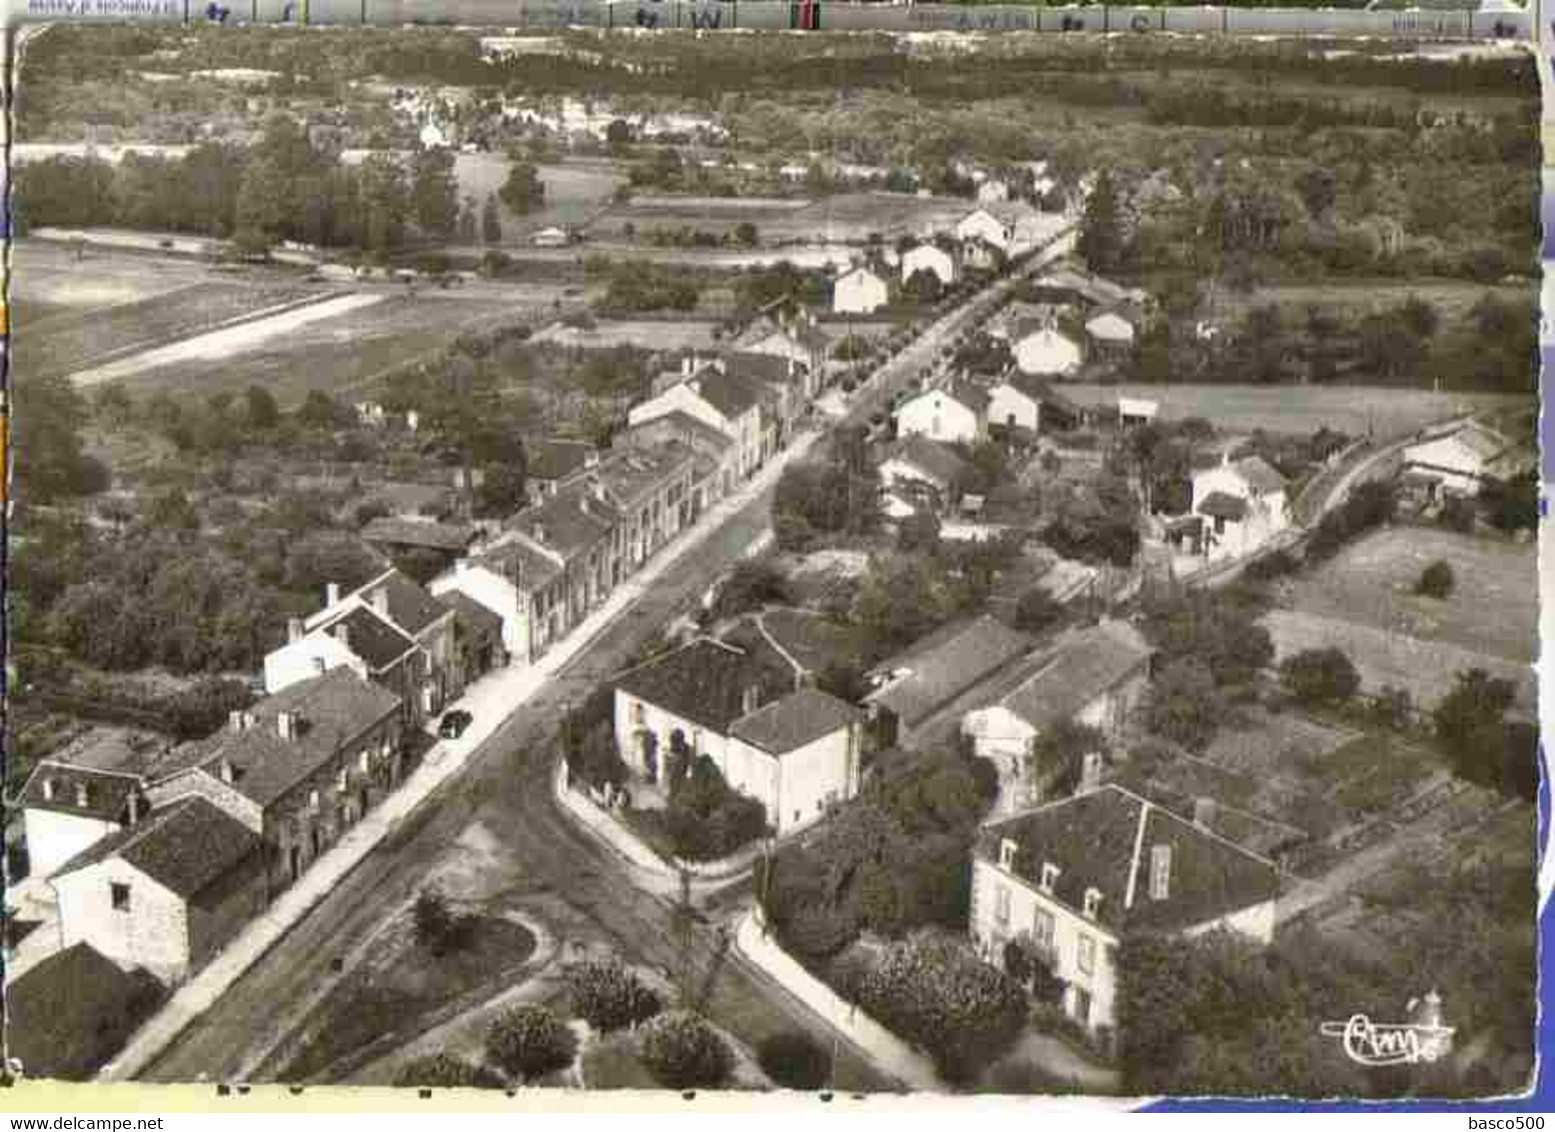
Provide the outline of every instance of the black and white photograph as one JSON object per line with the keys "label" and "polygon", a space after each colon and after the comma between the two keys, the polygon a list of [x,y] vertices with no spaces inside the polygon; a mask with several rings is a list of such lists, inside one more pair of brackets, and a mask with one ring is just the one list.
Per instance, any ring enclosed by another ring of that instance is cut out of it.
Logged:
{"label": "black and white photograph", "polygon": [[414,3],[254,1],[168,23],[31,24],[15,31],[9,134],[9,449],[4,800],[4,1050],[11,1078],[69,1082],[700,1093],[1074,1097],[1496,1098],[1528,1091],[1536,1070],[1542,68],[1526,11],[1507,0],[1316,10],[720,3],[467,4],[440,26],[412,26]]}

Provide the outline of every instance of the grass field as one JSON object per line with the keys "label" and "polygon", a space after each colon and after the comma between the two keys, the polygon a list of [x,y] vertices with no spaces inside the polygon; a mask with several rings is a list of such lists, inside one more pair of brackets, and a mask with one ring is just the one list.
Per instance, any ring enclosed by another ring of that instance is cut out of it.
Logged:
{"label": "grass field", "polygon": [[1532,398],[1515,394],[1469,393],[1435,393],[1431,391],[1372,387],[1302,387],[1297,394],[1289,386],[1092,384],[1064,383],[1061,390],[1084,405],[1116,405],[1119,396],[1159,401],[1163,418],[1205,417],[1222,430],[1250,431],[1259,427],[1269,432],[1308,434],[1323,426],[1352,435],[1364,435],[1370,423],[1380,440],[1406,436],[1431,423],[1471,413],[1534,403]]}
{"label": "grass field", "polygon": [[[133,396],[144,396],[163,389],[176,394],[194,392],[204,396],[223,390],[240,393],[254,383],[268,388],[284,408],[299,403],[312,388],[340,395],[399,365],[449,342],[461,329],[505,316],[522,319],[524,311],[507,302],[457,299],[423,293],[413,299],[402,293],[326,318],[293,327],[280,334],[262,335],[271,328],[252,324],[238,329],[249,333],[230,335],[231,344],[211,343],[212,336],[187,340],[172,351],[181,356],[120,378]],[[281,318],[297,318],[309,310],[305,308]]]}
{"label": "grass field", "polygon": [[899,235],[921,235],[927,225],[951,226],[976,206],[962,198],[921,198],[907,194],[883,193],[851,193],[804,201],[779,199],[757,202],[699,197],[644,197],[610,208],[594,226],[594,235],[617,237],[625,223],[630,223],[642,234],[656,227],[675,228],[686,226],[722,234],[747,221],[756,226],[761,243],[816,242],[862,243],[871,233],[878,233],[889,242]]}
{"label": "grass field", "polygon": [[[1442,642],[1508,661],[1530,663],[1535,658],[1538,611],[1538,566],[1535,548],[1429,528],[1395,527],[1360,539],[1316,571],[1294,580],[1290,605],[1296,612],[1390,630],[1427,642]],[[1438,559],[1450,563],[1458,585],[1445,602],[1417,595],[1412,591],[1424,568]]]}
{"label": "grass field", "polygon": [[567,327],[558,322],[548,326],[533,337],[533,343],[550,343],[586,349],[608,349],[623,345],[633,345],[656,350],[676,350],[690,348],[713,348],[712,332],[719,324],[713,321],[680,320],[602,320],[591,331]]}
{"label": "grass field", "polygon": [[1371,312],[1400,305],[1414,296],[1435,306],[1442,317],[1443,328],[1450,327],[1467,317],[1472,307],[1488,293],[1505,302],[1526,303],[1530,297],[1527,285],[1491,287],[1464,281],[1427,279],[1415,282],[1401,283],[1396,278],[1331,280],[1316,284],[1299,284],[1259,287],[1247,294],[1228,292],[1217,298],[1217,321],[1238,323],[1251,309],[1271,303],[1279,304],[1289,318],[1303,317],[1309,304],[1343,312],[1347,318],[1359,318]]}
{"label": "grass field", "polygon": [[1278,661],[1298,651],[1334,646],[1346,654],[1360,673],[1364,691],[1375,691],[1386,685],[1408,689],[1417,709],[1429,710],[1453,688],[1457,673],[1478,667],[1497,677],[1513,681],[1518,690],[1517,705],[1525,711],[1533,710],[1535,685],[1531,667],[1443,642],[1422,640],[1371,626],[1304,613],[1275,609],[1263,619],[1272,637]]}
{"label": "grass field", "polygon": [[108,252],[94,249],[78,260],[66,246],[22,239],[13,244],[10,281],[12,302],[24,308],[37,303],[42,310],[57,313],[56,309],[82,312],[146,300],[166,293],[209,282],[210,272],[204,265],[187,260]]}

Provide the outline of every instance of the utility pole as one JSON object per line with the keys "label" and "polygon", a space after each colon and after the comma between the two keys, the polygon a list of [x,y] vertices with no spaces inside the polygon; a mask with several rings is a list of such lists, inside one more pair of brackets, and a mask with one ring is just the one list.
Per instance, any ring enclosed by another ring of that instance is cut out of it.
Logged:
{"label": "utility pole", "polygon": [[693,912],[690,893],[690,872],[684,865],[679,869],[680,897],[675,912],[675,926],[681,961],[681,1008],[688,1010],[693,1008],[693,983],[694,963],[692,951],[693,939],[692,918]]}

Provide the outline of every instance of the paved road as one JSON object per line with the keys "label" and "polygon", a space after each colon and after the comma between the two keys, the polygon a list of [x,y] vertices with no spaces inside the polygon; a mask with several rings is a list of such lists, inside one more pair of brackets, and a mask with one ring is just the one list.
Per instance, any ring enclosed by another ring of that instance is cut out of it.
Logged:
{"label": "paved road", "polygon": [[[141,1075],[143,1080],[169,1082],[285,1079],[285,1067],[272,1052],[310,1016],[333,977],[332,963],[356,948],[419,888],[444,854],[474,822],[501,841],[504,855],[523,863],[509,893],[515,900],[560,898],[635,961],[678,971],[682,961],[671,903],[637,889],[611,852],[572,823],[555,804],[547,780],[555,755],[553,741],[566,701],[578,702],[604,678],[618,669],[650,634],[685,610],[769,528],[771,489],[758,495],[648,591],[484,743],[461,775],[419,809]],[[767,1034],[789,1028],[805,1029],[828,1046],[834,1037],[830,1027],[758,972],[720,955],[711,922],[730,911],[730,893],[722,893],[703,913],[709,922],[693,929],[693,956],[707,1014],[751,1046]],[[848,421],[860,422],[934,359],[939,349],[970,321],[985,316],[1014,281],[1006,281],[942,318],[853,398]],[[842,1090],[881,1090],[892,1085],[845,1045],[840,1050],[835,1083]],[[1040,258],[1044,263],[1068,250],[1067,237]]]}

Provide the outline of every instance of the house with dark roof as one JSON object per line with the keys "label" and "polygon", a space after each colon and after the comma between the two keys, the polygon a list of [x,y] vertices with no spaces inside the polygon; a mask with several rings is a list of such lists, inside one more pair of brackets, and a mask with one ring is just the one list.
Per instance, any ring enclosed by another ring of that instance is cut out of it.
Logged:
{"label": "house with dark roof", "polygon": [[735,340],[735,350],[786,358],[806,367],[816,382],[825,384],[827,360],[832,352],[833,342],[817,325],[813,313],[792,317],[779,324],[767,318],[759,319]]}
{"label": "house with dark roof", "polygon": [[376,682],[362,678],[351,665],[341,665],[264,698],[249,709],[232,713],[227,726],[208,738],[173,749],[147,771],[146,796],[158,810],[188,796],[201,796],[261,838],[267,895],[294,881],[306,867],[400,783],[405,772],[402,744],[405,728],[400,698]]}
{"label": "house with dark roof", "polygon": [[632,770],[651,786],[664,783],[677,758],[689,761],[706,754],[714,762],[730,786],[762,802],[770,825],[783,835],[808,825],[857,792],[862,748],[862,713],[851,705],[804,685],[785,657],[759,637],[742,646],[701,637],[614,678],[616,736],[619,747]]}
{"label": "house with dark roof", "polygon": [[361,532],[362,540],[390,555],[403,555],[418,552],[434,554],[448,561],[466,553],[479,536],[479,531],[471,525],[387,517],[372,520]]}
{"label": "house with dark roof", "polygon": [[251,919],[263,911],[267,897],[263,851],[259,834],[205,798],[193,793],[167,802],[64,864],[48,881],[58,900],[62,944],[67,948],[81,942],[122,965],[143,967],[165,982],[179,983],[203,965]]}
{"label": "house with dark roof", "polygon": [[162,743],[148,736],[132,739],[121,732],[93,731],[37,762],[15,799],[6,801],[22,810],[31,872],[35,876],[48,877],[67,861],[99,841],[119,831],[150,808],[144,797],[144,768]]}
{"label": "house with dark roof", "polygon": [[916,730],[929,721],[935,712],[1031,650],[1033,639],[985,614],[946,625],[865,674],[873,688],[864,700],[878,747],[912,746]]}
{"label": "house with dark roof", "polygon": [[989,420],[991,425],[1028,429],[1032,432],[1072,429],[1084,423],[1090,413],[1055,387],[1050,380],[1038,374],[1016,371],[1009,373],[990,390]]}
{"label": "house with dark roof", "polygon": [[1449,431],[1425,437],[1404,450],[1402,474],[1414,476],[1428,498],[1435,499],[1438,495],[1476,496],[1488,480],[1505,477],[1509,456],[1522,446],[1481,422],[1470,420]]}
{"label": "house with dark roof", "polygon": [[738,455],[733,438],[721,430],[683,410],[677,409],[630,426],[615,439],[618,447],[651,447],[671,440],[691,448],[693,455],[692,515],[696,516],[723,497],[725,486],[739,482]]}
{"label": "house with dark roof", "polygon": [[790,665],[798,684],[813,684],[819,676],[834,667],[861,671],[865,666],[870,644],[868,634],[856,626],[836,621],[826,615],[807,609],[779,607],[748,614],[722,635],[722,640],[748,651],[770,649]]}
{"label": "house with dark roof", "polygon": [[695,520],[696,452],[692,447],[672,438],[657,443],[632,445],[613,452],[588,475],[598,495],[609,502],[618,515],[616,566],[611,579],[612,587],[641,567],[647,560]]}
{"label": "house with dark roof", "polygon": [[503,620],[501,616],[464,592],[453,588],[435,599],[453,612],[452,653],[450,667],[453,680],[461,687],[467,687],[488,673],[506,664],[507,657],[503,642]]}
{"label": "house with dark roof", "polygon": [[[1046,648],[1018,662],[976,692],[976,701],[961,718],[961,732],[969,739],[977,755],[993,762],[1000,772],[999,812],[1010,812],[1043,802],[1069,769],[1057,763],[1039,763],[1036,758],[1040,738],[1065,720],[1096,728],[1107,742],[1118,736],[1142,700],[1148,682],[1152,650],[1127,622],[1106,621],[1071,631]],[[1104,750],[1088,753],[1081,775],[1081,784],[1098,782]]]}
{"label": "house with dark roof", "polygon": [[25,1078],[88,1082],[119,1051],[132,1033],[154,1012],[166,996],[165,987],[148,972],[138,966],[127,970],[81,941],[51,955],[6,983],[4,1024],[8,1059],[18,1063]]}
{"label": "house with dark roof", "polygon": [[362,676],[381,684],[403,699],[409,725],[416,726],[441,711],[445,703],[463,690],[449,675],[454,615],[426,590],[397,569],[391,569],[342,597],[337,586],[329,585],[324,608],[306,619],[292,619],[288,624],[288,642],[265,657],[266,692],[274,693],[342,664],[349,664]]}
{"label": "house with dark roof", "polygon": [[902,438],[891,447],[877,468],[882,489],[888,495],[887,512],[899,511],[901,506],[915,508],[921,506],[937,512],[954,506],[963,476],[970,470],[969,465],[947,446],[915,433]]}
{"label": "house with dark roof", "polygon": [[[621,547],[618,542],[623,517],[599,481],[585,477],[568,484],[538,508],[525,509],[506,523],[510,537],[556,565],[557,573],[543,588],[528,590],[532,606],[528,657],[539,655],[604,601],[621,577]],[[523,583],[527,587],[535,585],[532,577]]]}
{"label": "house with dark roof", "polygon": [[1200,552],[1211,562],[1248,556],[1259,550],[1292,525],[1285,477],[1257,455],[1232,460],[1230,452],[1224,452],[1220,465],[1193,471],[1191,513],[1203,517]]}
{"label": "house with dark roof", "polygon": [[985,390],[967,383],[959,383],[947,388],[930,388],[903,400],[896,408],[894,414],[898,437],[921,435],[933,441],[974,443],[987,438],[989,397]]}
{"label": "house with dark roof", "polygon": [[769,427],[764,421],[763,408],[768,405],[767,417],[774,418],[772,393],[765,384],[711,360],[703,361],[685,357],[680,380],[664,385],[656,395],[628,410],[629,426],[635,427],[678,410],[703,422],[730,438],[735,448],[730,472],[719,494],[729,494],[736,482],[750,476],[770,454]]}
{"label": "house with dark roof", "polygon": [[532,505],[537,505],[552,495],[560,488],[596,465],[600,457],[599,450],[593,445],[584,441],[561,439],[545,439],[525,443],[525,458],[526,487]]}
{"label": "house with dark roof", "polygon": [[1265,945],[1272,940],[1280,873],[1274,863],[1119,786],[1106,785],[983,827],[974,847],[970,931],[980,953],[992,964],[1006,966],[1013,943],[1027,961],[1043,964],[1062,987],[1061,1005],[1067,1015],[1092,1032],[1116,1034],[1117,949],[1138,936],[1168,934],[1190,937],[1223,927]]}
{"label": "house with dark roof", "polygon": [[549,642],[548,632],[559,623],[554,611],[563,605],[565,565],[560,556],[509,531],[499,536],[473,557],[458,559],[450,570],[432,580],[428,588],[436,599],[446,602],[458,593],[499,617],[501,652],[494,657],[494,663],[529,664],[542,653]]}

